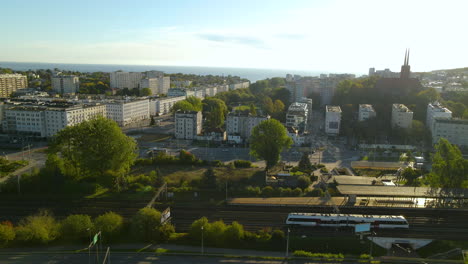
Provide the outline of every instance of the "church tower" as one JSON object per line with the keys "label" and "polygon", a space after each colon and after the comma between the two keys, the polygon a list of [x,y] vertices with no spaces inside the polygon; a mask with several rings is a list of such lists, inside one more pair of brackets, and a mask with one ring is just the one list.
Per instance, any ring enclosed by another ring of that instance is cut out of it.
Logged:
{"label": "church tower", "polygon": [[405,56],[404,63],[401,68],[400,79],[409,79],[410,77],[410,73],[409,56],[409,50],[408,48],[405,52]]}

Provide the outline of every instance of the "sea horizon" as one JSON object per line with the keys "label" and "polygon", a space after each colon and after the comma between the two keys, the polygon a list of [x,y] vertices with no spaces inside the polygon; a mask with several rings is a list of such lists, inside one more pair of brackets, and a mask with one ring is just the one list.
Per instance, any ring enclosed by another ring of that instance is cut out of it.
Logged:
{"label": "sea horizon", "polygon": [[252,83],[264,79],[276,77],[284,77],[288,74],[307,76],[318,76],[321,74],[327,74],[332,72],[324,71],[316,71],[277,69],[245,68],[225,67],[186,66],[151,65],[139,65],[117,64],[91,64],[69,63],[28,62],[0,62],[0,67],[5,68],[22,71],[44,69],[52,69],[57,68],[63,70],[85,72],[111,72],[119,70],[128,71],[141,72],[153,70],[158,70],[170,74],[178,73],[202,75],[237,76],[247,79]]}

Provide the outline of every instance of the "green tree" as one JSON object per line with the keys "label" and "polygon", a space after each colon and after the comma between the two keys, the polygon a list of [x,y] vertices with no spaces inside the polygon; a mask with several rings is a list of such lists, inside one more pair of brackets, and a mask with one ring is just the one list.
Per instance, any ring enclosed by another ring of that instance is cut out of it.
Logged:
{"label": "green tree", "polygon": [[433,157],[433,161],[431,173],[428,176],[430,183],[432,187],[455,188],[466,187],[468,179],[468,160],[464,159],[460,150],[455,146],[451,144],[448,140],[441,138],[435,147],[436,151]]}
{"label": "green tree", "polygon": [[107,171],[114,175],[121,175],[128,172],[137,157],[137,146],[135,140],[125,135],[114,121],[101,117],[100,117],[72,126],[67,127],[57,133],[53,140],[50,149],[52,153],[60,156],[64,163],[64,170],[66,174],[76,179],[87,177],[103,177]]}
{"label": "green tree", "polygon": [[250,153],[254,156],[261,159],[265,159],[267,166],[267,170],[275,165],[276,165],[280,158],[280,154],[284,148],[288,148],[292,145],[292,140],[287,134],[286,128],[278,121],[274,119],[270,119],[261,122],[261,123],[253,128],[252,134],[250,138]]}
{"label": "green tree", "polygon": [[116,213],[112,212],[107,212],[107,213],[100,215],[94,219],[94,228],[95,232],[97,232],[101,231],[105,239],[108,240],[114,238],[119,235],[122,230],[123,226],[123,217]]}
{"label": "green tree", "polygon": [[171,112],[176,113],[174,112],[181,111],[197,111],[192,104],[185,100],[177,102],[172,106],[171,111]]}
{"label": "green tree", "polygon": [[211,188],[215,188],[216,186],[216,176],[214,171],[211,167],[207,169],[203,175],[202,180],[205,186]]}
{"label": "green tree", "polygon": [[194,96],[191,96],[187,97],[185,101],[186,101],[192,105],[195,112],[196,111],[202,111],[203,107],[202,100],[199,98]]}
{"label": "green tree", "polygon": [[304,172],[310,172],[313,168],[313,167],[310,160],[309,155],[307,152],[304,152],[298,164],[298,170]]}
{"label": "green tree", "polygon": [[212,128],[217,128],[223,126],[225,118],[225,116],[227,112],[227,108],[226,104],[221,100],[213,97],[209,97],[203,100],[203,113],[205,117],[206,115],[206,123],[207,127]]}
{"label": "green tree", "polygon": [[275,113],[283,112],[285,110],[285,106],[283,102],[279,100],[276,100],[275,99],[273,108]]}
{"label": "green tree", "polygon": [[150,88],[144,88],[140,90],[140,96],[151,96],[152,94],[152,92]]}
{"label": "green tree", "polygon": [[227,227],[224,233],[224,240],[227,245],[238,245],[244,237],[245,232],[243,226],[236,221],[235,220],[232,224]]}
{"label": "green tree", "polygon": [[406,185],[410,186],[414,186],[419,175],[417,171],[409,167],[405,169],[404,169],[401,175],[407,181]]}
{"label": "green tree", "polygon": [[154,126],[156,124],[155,120],[153,116],[151,116],[150,126]]}
{"label": "green tree", "polygon": [[132,233],[140,240],[145,242],[149,242],[156,241],[159,236],[159,228],[161,225],[161,213],[153,208],[146,207],[139,210],[136,215],[132,218],[131,227]]}
{"label": "green tree", "polygon": [[205,233],[206,237],[208,243],[210,243],[214,245],[218,245],[223,243],[223,237],[227,227],[223,221],[219,220],[214,222],[210,224],[209,228],[207,229]]}
{"label": "green tree", "polygon": [[172,234],[175,233],[175,229],[173,225],[168,223],[165,223],[158,228],[157,237],[156,241],[161,242],[167,242]]}
{"label": "green tree", "polygon": [[68,239],[73,240],[80,240],[87,239],[93,227],[93,224],[89,215],[83,215],[77,214],[75,215],[70,215],[61,222],[61,231],[62,235]]}
{"label": "green tree", "polygon": [[[206,217],[203,217],[199,219],[194,221],[191,225],[189,232],[190,236],[195,240],[197,240],[201,239],[202,232],[204,233],[205,231],[209,229],[211,225]],[[203,231],[202,229],[203,227]]]}
{"label": "green tree", "polygon": [[7,222],[3,223],[0,223],[0,246],[4,246],[15,238],[16,234],[14,229],[11,223]]}
{"label": "green tree", "polygon": [[254,104],[250,104],[250,111],[249,111],[252,116],[256,116],[257,115],[256,108]]}

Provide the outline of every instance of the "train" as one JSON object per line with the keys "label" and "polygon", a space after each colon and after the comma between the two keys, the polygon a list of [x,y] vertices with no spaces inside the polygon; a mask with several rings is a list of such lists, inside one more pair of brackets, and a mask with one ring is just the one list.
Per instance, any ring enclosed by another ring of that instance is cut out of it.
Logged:
{"label": "train", "polygon": [[289,213],[285,223],[289,226],[318,227],[336,227],[343,228],[347,227],[352,228],[357,224],[364,224],[368,223],[371,225],[371,229],[409,229],[409,224],[405,217],[400,215],[371,215],[349,214],[333,214],[311,213]]}

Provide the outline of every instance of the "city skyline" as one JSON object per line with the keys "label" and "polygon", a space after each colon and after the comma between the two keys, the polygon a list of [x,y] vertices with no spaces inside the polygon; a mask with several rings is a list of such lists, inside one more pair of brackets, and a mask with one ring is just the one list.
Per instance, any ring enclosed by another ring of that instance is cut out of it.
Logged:
{"label": "city skyline", "polygon": [[380,69],[389,68],[395,72],[399,71],[405,48],[411,48],[412,71],[427,71],[440,69],[465,67],[468,55],[464,52],[463,15],[467,3],[460,1],[450,1],[442,6],[438,1],[393,1],[391,5],[372,1],[316,1],[312,2],[301,0],[285,3],[281,1],[237,1],[236,3],[209,1],[198,2],[192,1],[163,2],[139,1],[131,6],[126,2],[102,1],[95,3],[84,1],[74,5],[70,2],[49,0],[38,3],[30,1],[28,5],[11,2],[2,4],[6,11],[0,20],[5,25],[9,25],[5,30],[8,41],[0,43],[0,61],[101,64],[154,65],[284,69],[335,72],[366,72],[369,67]]}

